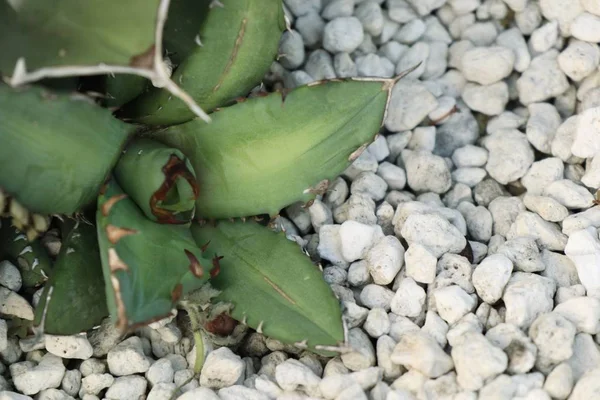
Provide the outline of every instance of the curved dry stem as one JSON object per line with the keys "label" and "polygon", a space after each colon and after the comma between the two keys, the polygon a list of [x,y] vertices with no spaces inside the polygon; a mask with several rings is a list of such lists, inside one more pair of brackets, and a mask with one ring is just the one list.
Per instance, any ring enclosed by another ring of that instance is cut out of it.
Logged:
{"label": "curved dry stem", "polygon": [[152,69],[125,66],[101,64],[90,66],[65,66],[40,68],[27,73],[26,62],[24,58],[18,59],[12,76],[8,79],[7,83],[14,87],[46,78],[57,78],[73,76],[86,76],[102,74],[131,74],[141,76],[152,81],[154,86],[163,88],[184,102],[192,112],[206,122],[210,123],[211,119],[208,115],[194,100],[191,96],[170,79],[170,74],[163,65],[162,49],[163,32],[171,0],[161,0],[158,8],[155,35],[155,42]]}

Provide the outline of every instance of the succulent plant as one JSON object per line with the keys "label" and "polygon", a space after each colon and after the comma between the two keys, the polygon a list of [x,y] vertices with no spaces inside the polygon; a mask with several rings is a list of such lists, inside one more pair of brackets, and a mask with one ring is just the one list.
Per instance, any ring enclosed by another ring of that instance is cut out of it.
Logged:
{"label": "succulent plant", "polygon": [[[289,91],[256,91],[274,59],[285,24],[282,0],[195,1],[189,0],[134,1],[124,5],[115,1],[90,2],[25,0],[0,4],[0,71],[8,84],[0,84],[0,218],[0,256],[14,260],[22,270],[26,288],[44,287],[32,326],[47,333],[65,335],[89,330],[107,316],[125,334],[167,316],[179,306],[188,310],[195,328],[222,345],[232,345],[250,328],[283,342],[326,355],[341,349],[346,341],[340,305],[318,268],[298,244],[269,228],[268,221],[292,203],[308,205],[372,143],[383,123],[395,79],[335,79],[315,82]],[[58,226],[62,234],[62,244],[57,257],[50,257],[39,240],[45,229]]]}

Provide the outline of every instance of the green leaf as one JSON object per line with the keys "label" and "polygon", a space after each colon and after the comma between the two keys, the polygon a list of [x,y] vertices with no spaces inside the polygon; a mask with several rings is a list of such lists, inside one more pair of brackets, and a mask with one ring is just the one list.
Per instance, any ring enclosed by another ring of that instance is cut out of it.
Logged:
{"label": "green leaf", "polygon": [[46,67],[68,66],[91,66],[101,64],[128,66],[135,64],[136,58],[151,50],[154,44],[157,12],[160,0],[135,0],[131,1],[103,0],[21,0],[0,2],[0,70],[5,74],[12,73],[18,58],[24,58],[28,70]]}
{"label": "green leaf", "polygon": [[[282,0],[238,0],[225,2],[223,7],[216,5],[210,8],[202,24],[197,26],[197,36],[194,49],[177,50],[177,46],[165,44],[167,50],[173,50],[177,53],[189,51],[189,55],[177,68],[173,74],[172,79],[194,98],[203,109],[209,111],[229,103],[238,97],[246,95],[254,86],[258,85],[276,57],[280,38],[285,26]],[[125,107],[119,115],[149,125],[164,125],[181,123],[192,120],[195,116],[184,103],[163,89],[154,88]],[[178,15],[183,21],[190,16]],[[176,16],[170,20],[175,21]]]}
{"label": "green leaf", "polygon": [[24,288],[36,288],[42,285],[47,280],[51,273],[52,266],[52,262],[46,250],[38,238],[32,242],[28,241],[26,235],[11,225],[9,219],[0,219],[0,259],[7,259],[14,263],[19,269],[21,274]]}
{"label": "green leaf", "polygon": [[352,79],[325,81],[297,88],[285,96],[281,92],[262,97],[252,98],[211,114],[213,122],[208,124],[195,120],[154,133],[154,137],[173,147],[180,149],[192,162],[201,190],[196,204],[198,217],[225,218],[265,214],[275,215],[284,207],[297,201],[309,201],[326,190],[328,183],[345,170],[376,136],[382,124],[393,80],[364,80]]}
{"label": "green leaf", "polygon": [[64,213],[70,215],[95,200],[100,187],[114,165],[133,127],[113,117],[109,110],[100,107],[85,98],[75,97],[62,93],[53,93],[41,88],[16,89],[0,84],[0,166],[0,187],[17,199],[19,203],[32,212],[44,214]]}
{"label": "green leaf", "polygon": [[[64,335],[71,335],[86,331],[101,323],[102,319],[108,315],[97,236],[95,226],[80,221],[63,240],[60,252],[55,263],[51,276],[45,286],[35,313],[35,325],[39,326],[42,322],[44,332],[49,334]],[[50,301],[47,305],[48,294],[51,289]]]}
{"label": "green leaf", "polygon": [[119,184],[132,198],[142,210],[147,218],[162,223],[181,224],[190,222],[194,215],[195,205],[199,190],[193,169],[190,163],[181,151],[169,147],[159,142],[150,139],[140,138],[130,143],[119,160],[114,170],[114,174]]}
{"label": "green leaf", "polygon": [[113,319],[121,331],[130,332],[146,324],[168,316],[182,295],[201,286],[214,272],[212,260],[203,257],[201,248],[196,245],[188,226],[160,224],[147,219],[131,198],[126,195],[113,178],[104,187],[98,199],[98,209],[96,215],[98,236],[108,308]]}
{"label": "green leaf", "polygon": [[301,250],[297,244],[285,238],[285,235],[276,233],[254,222],[228,222],[222,221],[215,226],[192,224],[192,233],[198,244],[210,240],[208,251],[223,255],[220,274],[211,281],[211,285],[222,292],[214,300],[228,302],[234,305],[231,316],[239,321],[245,321],[250,327],[262,331],[265,335],[289,344],[300,343],[306,340],[308,348],[319,353],[331,354],[316,346],[338,346],[344,339],[344,333],[340,305],[327,283],[323,280],[321,272]]}

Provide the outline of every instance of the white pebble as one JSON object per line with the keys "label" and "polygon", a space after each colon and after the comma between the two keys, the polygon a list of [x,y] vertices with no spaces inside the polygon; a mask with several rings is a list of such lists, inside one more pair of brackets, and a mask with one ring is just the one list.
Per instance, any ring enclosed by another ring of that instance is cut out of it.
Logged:
{"label": "white pebble", "polygon": [[476,304],[475,300],[470,296],[460,287],[456,285],[451,285],[442,288],[436,289],[433,293],[438,314],[443,319],[451,325],[456,322],[465,315],[470,312],[475,308]]}
{"label": "white pebble", "polygon": [[211,352],[207,356],[200,375],[200,386],[207,387],[213,389],[221,389],[236,384],[243,376],[245,368],[245,364],[238,355],[234,354],[228,347],[222,347]]}
{"label": "white pebble", "polygon": [[568,209],[583,209],[591,207],[593,205],[594,197],[585,187],[579,185],[568,179],[561,179],[553,182],[547,186],[543,193],[545,195],[553,198]]}
{"label": "white pebble", "polygon": [[557,40],[558,36],[558,24],[557,20],[553,20],[538,28],[533,32],[530,38],[530,45],[532,50],[536,53],[542,53],[547,51],[554,46]]}
{"label": "white pebble", "polygon": [[539,367],[547,368],[550,366],[555,365],[570,358],[573,353],[573,345],[576,332],[575,326],[569,321],[559,314],[552,312],[539,315],[529,329],[529,336],[537,346],[538,350],[538,359],[535,364]]}
{"label": "white pebble", "polygon": [[502,114],[509,99],[509,93],[507,84],[504,82],[497,82],[489,85],[480,85],[471,83],[467,83],[463,91],[462,96],[463,101],[468,105],[471,110],[483,113],[483,114],[492,116]]}
{"label": "white pebble", "polygon": [[67,359],[79,359],[84,360],[90,358],[92,355],[93,351],[92,347],[85,334],[81,335],[61,336],[63,335],[53,335],[45,334],[45,346],[47,351],[57,356]]}
{"label": "white pebble", "polygon": [[364,38],[364,34],[363,27],[359,19],[355,17],[340,17],[329,22],[325,25],[323,33],[323,47],[331,53],[345,52],[350,53],[354,51],[362,42]]}
{"label": "white pebble", "polygon": [[521,181],[523,185],[527,190],[527,193],[533,195],[541,195],[544,191],[546,187],[555,181],[563,179],[564,175],[564,164],[559,158],[553,157],[551,158],[546,158],[542,160],[534,162]]}
{"label": "white pebble", "polygon": [[505,321],[524,329],[527,329],[537,317],[552,310],[553,306],[553,300],[556,289],[556,283],[552,280],[532,273],[520,272],[514,272],[511,277],[505,288],[503,299],[506,309]]}
{"label": "white pebble", "polygon": [[398,238],[394,236],[389,235],[380,239],[366,254],[367,267],[373,279],[374,283],[381,285],[386,285],[392,282],[404,264],[404,249]]}
{"label": "white pebble", "polygon": [[563,251],[567,243],[567,236],[562,233],[558,225],[544,220],[537,214],[525,211],[520,213],[516,218],[506,235],[507,239],[529,236],[535,239],[540,249],[546,249],[556,251]]}
{"label": "white pebble", "polygon": [[[502,350],[492,345],[481,333],[473,332],[466,332],[463,342],[452,348],[451,353],[457,374],[457,380],[461,387],[467,390],[477,390],[483,387],[484,383],[505,371],[508,364],[508,358]],[[477,363],[472,361],[477,359]]]}
{"label": "white pebble", "polygon": [[483,138],[483,145],[489,152],[489,157],[486,165],[486,169],[492,178],[502,184],[506,184],[514,181],[524,176],[534,161],[534,153],[525,135],[517,130],[502,130]]}
{"label": "white pebble", "polygon": [[349,220],[342,223],[339,229],[339,233],[341,244],[341,249],[342,255],[347,262],[352,262],[365,257],[369,249],[373,246],[374,242],[383,236],[380,227],[376,226],[363,224],[358,222]]}
{"label": "white pebble", "polygon": [[402,279],[391,302],[391,311],[398,315],[408,317],[416,317],[421,314],[425,302],[426,294],[424,289],[420,286],[410,277]]}
{"label": "white pebble", "polygon": [[404,335],[394,349],[390,359],[395,363],[402,365],[411,370],[416,370],[428,377],[432,378],[436,378],[450,371],[454,365],[452,359],[440,346],[435,340],[428,335],[419,331],[414,332],[409,332]]}
{"label": "white pebble", "polygon": [[541,216],[544,220],[552,222],[562,222],[569,214],[568,209],[551,197],[541,196],[526,194],[523,198],[524,205],[530,210]]}
{"label": "white pebble", "polygon": [[600,152],[600,106],[583,111],[578,117],[575,137],[571,149],[573,155],[584,158],[596,156],[595,155]]}
{"label": "white pebble", "polygon": [[563,93],[569,88],[569,84],[565,75],[560,68],[557,60],[558,52],[552,49],[535,57],[531,62],[528,68],[521,75],[516,82],[519,100],[523,105],[527,105],[531,103],[544,101],[557,96]]}
{"label": "white pebble", "polygon": [[348,336],[348,344],[353,349],[352,351],[341,355],[341,359],[344,365],[351,371],[359,371],[374,366],[376,361],[375,350],[368,335],[358,328],[349,329]]}
{"label": "white pebble", "polygon": [[363,329],[373,338],[378,338],[389,333],[391,323],[390,322],[387,312],[382,308],[376,308],[369,310],[367,317],[363,325]]}
{"label": "white pebble", "polygon": [[442,157],[423,151],[418,151],[404,150],[402,153],[402,159],[404,163],[406,171],[408,184],[412,190],[422,192],[428,191],[440,194],[449,190],[452,184],[451,174],[447,164]]}
{"label": "white pebble", "polygon": [[406,275],[418,282],[428,284],[434,281],[436,274],[437,258],[425,247],[418,243],[412,243],[406,251],[404,256],[406,267]]}
{"label": "white pebble", "polygon": [[405,188],[406,182],[406,174],[404,170],[396,165],[386,161],[385,161],[378,165],[377,175],[381,177],[387,184],[389,189],[394,190],[401,190]]}
{"label": "white pebble", "polygon": [[515,60],[515,56],[512,50],[501,46],[493,46],[491,47],[477,47],[467,50],[463,55],[460,68],[467,80],[478,83],[482,85],[489,85],[500,81],[508,76],[511,72],[513,68]]}
{"label": "white pebble", "polygon": [[534,148],[544,153],[551,154],[551,145],[556,132],[561,123],[561,118],[555,106],[548,103],[534,103],[527,106],[530,116],[527,122],[526,129],[526,134],[527,138]]}
{"label": "white pebble", "polygon": [[554,398],[564,400],[570,394],[574,384],[573,379],[572,371],[570,367],[567,363],[560,363],[548,375],[545,381],[543,389],[551,396]]}
{"label": "white pebble", "polygon": [[503,295],[504,289],[510,278],[513,267],[511,260],[507,257],[501,254],[495,254],[485,258],[474,270],[472,276],[473,284],[480,298],[490,304],[496,303]]}
{"label": "white pebble", "polygon": [[117,376],[129,375],[137,373],[144,373],[150,368],[150,362],[144,354],[140,337],[133,336],[120,343],[109,351],[107,355],[107,361],[109,370],[112,375]]}
{"label": "white pebble", "polygon": [[409,78],[405,78],[396,83],[393,89],[388,111],[385,122],[386,128],[393,132],[399,132],[413,129],[432,111],[437,107],[437,99],[427,89],[421,82]]}
{"label": "white pebble", "polygon": [[562,51],[558,57],[558,62],[560,67],[567,76],[572,80],[578,82],[582,80],[593,72],[597,68],[600,63],[600,49],[597,44],[575,40],[571,40],[566,48]]}
{"label": "white pebble", "polygon": [[567,0],[540,0],[539,5],[542,15],[549,21],[554,20],[558,21],[562,36],[568,36],[572,34],[572,23],[574,19],[584,11],[579,1]]}
{"label": "white pebble", "polygon": [[508,239],[502,246],[497,249],[497,253],[502,254],[508,257],[514,265],[515,270],[526,272],[537,272],[545,270],[545,266],[542,260],[538,246],[534,238],[525,236]]}
{"label": "white pebble", "polygon": [[600,16],[585,12],[583,12],[576,17],[572,22],[571,27],[571,33],[573,37],[580,40],[589,42],[596,43],[600,42]]}
{"label": "white pebble", "polygon": [[310,395],[320,395],[319,386],[321,379],[309,368],[300,361],[293,359],[289,359],[275,367],[275,378],[280,387],[285,391],[293,391],[299,388]]}
{"label": "white pebble", "polygon": [[586,290],[589,296],[600,297],[600,271],[597,266],[600,261],[600,241],[597,231],[594,227],[587,227],[587,228],[572,232],[569,237],[567,245],[564,250],[566,255],[576,266],[579,278]]}

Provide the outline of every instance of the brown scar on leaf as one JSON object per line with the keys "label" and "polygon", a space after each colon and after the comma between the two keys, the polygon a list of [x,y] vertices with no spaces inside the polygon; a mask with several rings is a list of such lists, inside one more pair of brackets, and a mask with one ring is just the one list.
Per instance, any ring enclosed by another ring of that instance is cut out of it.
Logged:
{"label": "brown scar on leaf", "polygon": [[310,193],[311,194],[319,195],[323,195],[327,192],[330,182],[328,179],[321,180],[318,184],[313,187],[309,187],[309,188],[304,190],[303,193],[306,194]]}
{"label": "brown scar on leaf", "polygon": [[224,258],[223,256],[215,256],[212,260],[213,267],[210,271],[210,277],[213,278],[217,276],[220,272],[220,260]]}
{"label": "brown scar on leaf", "polygon": [[307,209],[311,207],[314,203],[314,199],[312,199],[310,200],[301,206],[303,209]]}
{"label": "brown scar on leaf", "polygon": [[148,50],[131,58],[129,65],[132,67],[136,67],[144,69],[149,69],[149,70],[153,69],[154,63],[155,44],[152,44]]}
{"label": "brown scar on leaf", "polygon": [[233,48],[231,56],[228,61],[224,69],[219,78],[218,82],[215,86],[212,91],[214,92],[218,91],[224,80],[226,76],[229,72],[236,58],[242,43],[245,33],[248,20],[247,18],[244,18],[241,23],[241,26]]}
{"label": "brown scar on leaf", "polygon": [[108,248],[108,261],[111,274],[119,270],[124,271],[129,271],[129,269],[127,265],[121,260],[117,253],[116,249],[112,248]]}
{"label": "brown scar on leaf", "polygon": [[267,277],[266,276],[262,278],[276,291],[285,299],[291,303],[292,305],[296,305],[296,302],[291,298],[277,285],[273,282]]}
{"label": "brown scar on leaf", "polygon": [[118,202],[128,197],[126,194],[120,194],[114,196],[110,198],[102,205],[101,210],[103,216],[108,217],[109,214],[112,207]]}
{"label": "brown scar on leaf", "polygon": [[189,268],[193,275],[197,277],[198,278],[202,278],[204,274],[204,271],[200,263],[194,254],[189,251],[185,249],[184,250],[184,251],[190,262]]}
{"label": "brown scar on leaf", "polygon": [[194,199],[197,199],[199,195],[199,186],[194,176],[187,168],[185,162],[172,153],[169,159],[162,169],[165,179],[159,188],[150,198],[150,207],[154,216],[156,217],[159,223],[178,224],[187,223],[189,220],[179,220],[173,212],[163,209],[158,206],[158,201],[164,201],[172,187],[175,185],[177,179],[181,177],[186,180],[193,190]]}
{"label": "brown scar on leaf", "polygon": [[126,330],[128,323],[125,307],[121,294],[120,289],[120,284],[118,278],[111,274],[111,283],[115,296],[115,301],[117,309],[117,321],[116,326],[118,330],[122,332]]}
{"label": "brown scar on leaf", "polygon": [[114,225],[108,224],[105,229],[107,237],[110,243],[114,245],[118,243],[123,237],[139,233],[134,229],[124,228],[118,227]]}
{"label": "brown scar on leaf", "polygon": [[171,299],[173,303],[176,303],[181,298],[183,291],[183,285],[180,283],[178,283],[174,288],[172,292],[171,293]]}
{"label": "brown scar on leaf", "polygon": [[365,151],[369,144],[368,143],[364,143],[366,144],[363,144],[353,152],[350,155],[348,159],[348,161],[353,162]]}
{"label": "brown scar on leaf", "polygon": [[210,239],[209,241],[202,246],[201,245],[201,250],[203,253],[206,252],[207,249],[211,241]]}

